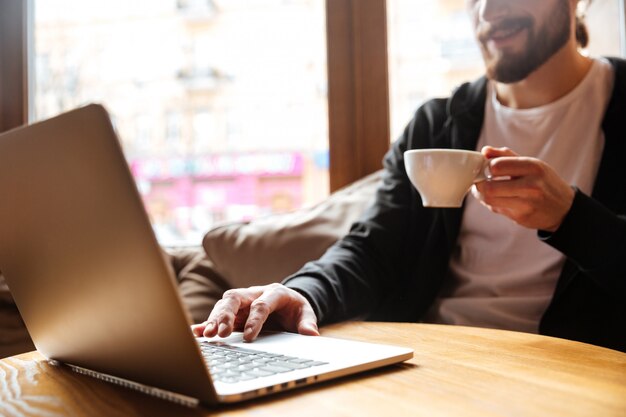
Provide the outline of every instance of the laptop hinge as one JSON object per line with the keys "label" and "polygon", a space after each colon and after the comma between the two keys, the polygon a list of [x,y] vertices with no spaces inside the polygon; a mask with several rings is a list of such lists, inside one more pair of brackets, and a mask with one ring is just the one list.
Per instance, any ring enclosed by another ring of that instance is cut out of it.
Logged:
{"label": "laptop hinge", "polygon": [[142,384],[107,374],[91,370],[78,366],[54,360],[47,361],[52,365],[57,366],[67,366],[74,372],[92,377],[101,380],[128,388],[162,399],[164,399],[178,404],[193,408],[198,407],[200,402],[198,399],[158,388]]}

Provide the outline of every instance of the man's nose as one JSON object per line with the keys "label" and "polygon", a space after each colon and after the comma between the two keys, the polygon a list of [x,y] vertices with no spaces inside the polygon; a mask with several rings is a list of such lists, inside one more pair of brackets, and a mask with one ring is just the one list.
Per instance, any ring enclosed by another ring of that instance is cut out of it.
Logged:
{"label": "man's nose", "polygon": [[477,0],[479,4],[477,6],[478,13],[478,17],[479,21],[488,22],[492,22],[497,21],[503,18],[509,14],[511,10],[511,3],[516,0]]}

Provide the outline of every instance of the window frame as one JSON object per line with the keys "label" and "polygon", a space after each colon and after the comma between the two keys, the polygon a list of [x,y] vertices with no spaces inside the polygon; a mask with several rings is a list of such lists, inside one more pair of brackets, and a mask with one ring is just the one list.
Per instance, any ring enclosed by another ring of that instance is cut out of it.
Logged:
{"label": "window frame", "polygon": [[27,52],[28,48],[27,39],[27,29],[28,1],[0,0],[0,132],[12,129],[26,123],[28,119],[28,109]]}
{"label": "window frame", "polygon": [[387,29],[386,0],[326,0],[327,22],[328,84],[330,179],[330,189],[333,191],[383,167],[382,158],[388,149],[390,141],[390,116],[387,43]]}

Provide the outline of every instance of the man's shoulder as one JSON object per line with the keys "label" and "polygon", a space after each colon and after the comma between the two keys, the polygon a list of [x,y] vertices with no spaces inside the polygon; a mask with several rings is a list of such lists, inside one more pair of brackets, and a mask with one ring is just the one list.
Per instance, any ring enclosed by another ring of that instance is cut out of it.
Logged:
{"label": "man's shoulder", "polygon": [[609,61],[615,71],[613,90],[603,121],[603,128],[608,139],[615,137],[619,139],[614,143],[625,143],[620,139],[624,138],[621,132],[623,132],[623,110],[626,106],[626,60],[621,58],[611,57],[604,58]]}
{"label": "man's shoulder", "polygon": [[616,70],[619,74],[620,72],[623,77],[625,73],[626,75],[626,59],[618,57],[605,57],[604,59],[608,60],[611,64]]}
{"label": "man's shoulder", "polygon": [[615,71],[615,79],[613,95],[613,99],[619,98],[620,100],[624,100],[624,96],[626,95],[626,59],[614,57],[606,57],[605,59],[611,64]]}
{"label": "man's shoulder", "polygon": [[402,149],[414,149],[428,147],[446,147],[451,146],[451,126],[457,126],[467,134],[472,134],[480,131],[484,115],[486,91],[486,79],[483,77],[473,82],[465,83],[459,86],[449,97],[432,99],[424,103],[417,111],[405,130],[401,140],[395,143]]}
{"label": "man's shoulder", "polygon": [[481,115],[484,109],[484,105],[486,97],[486,90],[487,80],[485,76],[471,82],[467,82],[460,85],[455,89],[449,97],[432,99],[424,103],[417,111],[415,115],[417,119],[425,117],[429,119],[436,119],[462,116],[467,114],[472,115]]}
{"label": "man's shoulder", "polygon": [[452,117],[468,113],[483,112],[486,99],[487,83],[487,78],[483,76],[472,82],[468,82],[461,85],[456,89],[450,98],[449,103],[449,110]]}

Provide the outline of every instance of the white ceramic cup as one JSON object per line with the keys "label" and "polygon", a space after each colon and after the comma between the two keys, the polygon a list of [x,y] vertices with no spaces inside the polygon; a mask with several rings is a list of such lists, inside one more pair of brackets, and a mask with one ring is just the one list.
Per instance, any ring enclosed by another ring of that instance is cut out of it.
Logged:
{"label": "white ceramic cup", "polygon": [[486,179],[484,172],[487,167],[487,160],[480,152],[454,149],[421,149],[417,150],[409,150],[404,153],[405,168],[411,182],[419,192],[424,207],[461,207],[465,196],[473,184]]}

